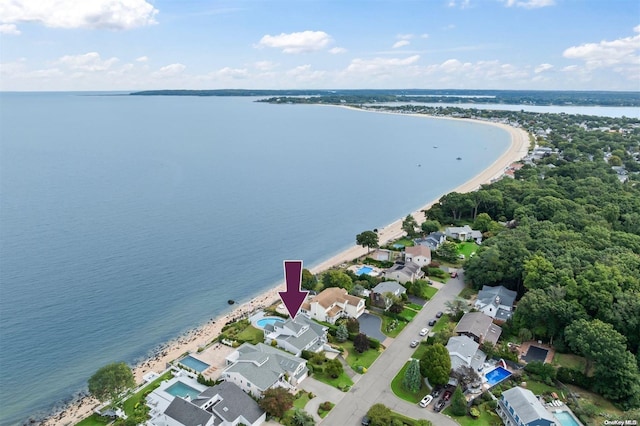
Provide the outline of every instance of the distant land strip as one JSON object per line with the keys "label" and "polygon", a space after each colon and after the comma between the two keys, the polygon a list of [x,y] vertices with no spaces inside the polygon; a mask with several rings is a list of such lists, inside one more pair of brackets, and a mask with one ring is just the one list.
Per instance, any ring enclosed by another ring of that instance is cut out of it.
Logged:
{"label": "distant land strip", "polygon": [[347,104],[403,102],[465,104],[501,104],[547,106],[593,106],[640,107],[640,92],[590,91],[546,91],[500,90],[413,89],[399,90],[386,89],[320,90],[262,90],[240,89],[219,89],[217,90],[154,90],[133,92],[129,95],[140,96],[236,96],[271,97],[259,101],[273,103],[306,103]]}

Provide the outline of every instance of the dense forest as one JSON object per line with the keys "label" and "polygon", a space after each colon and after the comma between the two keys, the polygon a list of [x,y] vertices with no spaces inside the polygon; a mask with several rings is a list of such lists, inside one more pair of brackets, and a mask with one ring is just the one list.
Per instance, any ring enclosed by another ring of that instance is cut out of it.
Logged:
{"label": "dense forest", "polygon": [[545,114],[534,121],[530,113],[514,118],[522,125],[528,126],[545,119],[546,135],[538,137],[538,142],[554,149],[554,153],[539,159],[515,172],[515,179],[503,179],[468,194],[451,193],[444,196],[426,213],[428,218],[443,223],[472,223],[483,230],[487,238],[475,255],[465,263],[466,280],[476,289],[486,285],[503,285],[518,292],[520,298],[513,319],[505,325],[505,332],[516,334],[524,332],[553,344],[557,350],[574,353],[586,357],[587,367],[574,382],[588,387],[627,409],[640,407],[640,186],[633,171],[623,180],[611,165],[622,163],[637,166],[640,147],[640,121],[627,119],[609,119],[607,129],[591,122],[589,117]]}

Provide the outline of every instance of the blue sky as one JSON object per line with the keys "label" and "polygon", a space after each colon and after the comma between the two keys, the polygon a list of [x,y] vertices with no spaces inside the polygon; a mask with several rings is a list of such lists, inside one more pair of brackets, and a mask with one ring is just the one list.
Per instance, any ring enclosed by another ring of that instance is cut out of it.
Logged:
{"label": "blue sky", "polygon": [[583,90],[640,90],[640,1],[634,0],[161,0],[0,0],[0,90],[132,90],[174,88],[197,89],[239,88],[419,88]]}

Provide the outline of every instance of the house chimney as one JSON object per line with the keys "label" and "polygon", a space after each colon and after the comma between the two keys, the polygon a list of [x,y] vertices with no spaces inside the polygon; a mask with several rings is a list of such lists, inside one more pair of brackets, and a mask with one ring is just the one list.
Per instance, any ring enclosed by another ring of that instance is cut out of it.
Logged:
{"label": "house chimney", "polygon": [[484,339],[484,335],[481,333],[479,336],[479,342],[477,342],[481,345],[483,343]]}
{"label": "house chimney", "polygon": [[496,296],[496,297],[495,301],[498,306],[500,303],[500,296]]}

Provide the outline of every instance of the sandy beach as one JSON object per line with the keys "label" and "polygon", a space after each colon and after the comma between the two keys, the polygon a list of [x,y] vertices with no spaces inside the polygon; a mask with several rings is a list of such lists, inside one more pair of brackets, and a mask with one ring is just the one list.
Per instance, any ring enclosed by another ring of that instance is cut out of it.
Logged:
{"label": "sandy beach", "polygon": [[[205,346],[221,333],[222,327],[228,322],[240,318],[257,309],[270,305],[279,300],[278,291],[285,290],[283,282],[249,301],[237,307],[231,312],[185,333],[174,340],[160,347],[152,357],[134,367],[135,383],[142,384],[144,375],[152,371],[158,373],[164,371],[168,363],[178,358],[185,352],[195,352],[201,346]],[[476,190],[483,184],[489,183],[496,178],[502,176],[506,168],[512,163],[521,159],[527,154],[530,142],[528,133],[524,130],[493,122],[443,117],[434,117],[438,119],[462,120],[500,127],[511,135],[511,145],[502,155],[478,175],[461,185],[446,192],[468,192]],[[90,397],[85,397],[70,404],[62,410],[52,414],[40,423],[47,426],[62,425],[72,425],[90,415],[99,404],[97,400]],[[368,249],[355,245],[309,269],[314,273],[318,273],[366,254]],[[404,235],[401,226],[403,217],[390,224],[378,227],[380,245]],[[424,220],[423,210],[427,210],[444,194],[426,204],[412,214],[420,224]],[[406,114],[414,116],[434,118],[429,116],[417,114]],[[364,112],[381,113],[376,111],[366,111]],[[360,111],[364,110],[353,108]]]}

